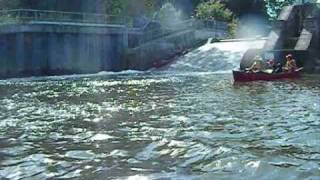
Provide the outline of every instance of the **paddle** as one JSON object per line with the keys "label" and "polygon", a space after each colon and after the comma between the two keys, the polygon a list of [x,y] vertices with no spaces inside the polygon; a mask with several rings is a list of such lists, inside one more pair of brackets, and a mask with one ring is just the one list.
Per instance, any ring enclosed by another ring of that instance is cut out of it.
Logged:
{"label": "paddle", "polygon": [[294,71],[298,72],[304,69],[303,67],[299,68]]}
{"label": "paddle", "polygon": [[263,73],[272,74],[273,72],[273,70],[271,69],[267,69],[262,71]]}

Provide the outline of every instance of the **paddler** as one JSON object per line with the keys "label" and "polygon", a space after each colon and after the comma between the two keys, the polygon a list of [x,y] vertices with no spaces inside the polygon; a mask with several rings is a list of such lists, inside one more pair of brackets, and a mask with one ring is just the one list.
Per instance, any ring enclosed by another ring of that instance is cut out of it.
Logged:
{"label": "paddler", "polygon": [[297,68],[296,60],[293,58],[292,54],[288,54],[286,57],[286,63],[284,68],[282,69],[285,71],[291,72],[296,70]]}
{"label": "paddler", "polygon": [[257,55],[253,60],[254,60],[253,65],[252,63],[251,67],[247,68],[246,70],[250,72],[255,72],[253,73],[261,72],[263,70],[262,66],[262,62],[263,60],[261,56]]}

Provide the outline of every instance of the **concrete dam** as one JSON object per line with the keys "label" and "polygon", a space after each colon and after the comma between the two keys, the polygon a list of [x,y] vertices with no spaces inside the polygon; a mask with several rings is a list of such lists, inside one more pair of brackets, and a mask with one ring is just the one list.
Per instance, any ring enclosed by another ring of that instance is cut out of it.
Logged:
{"label": "concrete dam", "polygon": [[[195,25],[192,20],[186,21],[177,28],[168,30],[162,29],[157,23],[152,22],[141,28],[133,28],[125,18],[110,16],[101,14],[79,13],[23,9],[18,10],[13,10],[1,11],[0,16],[0,78],[52,75],[96,73],[102,71],[143,70],[150,69],[155,62],[163,59],[167,59],[174,56],[177,51],[181,51],[193,47],[199,38],[196,39],[194,30],[189,28]],[[226,32],[226,25],[224,24],[225,28],[219,31]]]}
{"label": "concrete dam", "polygon": [[94,21],[85,21],[88,19],[81,19],[81,21],[72,21],[65,19],[61,22],[54,19],[49,19],[50,16],[57,17],[79,16],[82,14],[72,14],[31,10],[18,10],[5,12],[6,16],[2,15],[3,22],[0,26],[0,77],[18,77],[44,75],[52,75],[82,73],[93,73],[105,70],[121,70],[121,54],[127,47],[127,40],[128,36],[127,29],[124,25],[113,25],[101,24],[97,16],[85,17],[94,19]]}
{"label": "concrete dam", "polygon": [[103,70],[120,70],[120,52],[126,48],[125,37],[123,32],[127,29],[121,26],[89,27],[78,25],[65,25],[43,24],[29,24],[27,25],[8,25],[0,27],[1,34],[0,37],[0,54],[1,58],[0,73],[2,77],[24,76],[33,75],[47,75],[73,73],[92,73]]}

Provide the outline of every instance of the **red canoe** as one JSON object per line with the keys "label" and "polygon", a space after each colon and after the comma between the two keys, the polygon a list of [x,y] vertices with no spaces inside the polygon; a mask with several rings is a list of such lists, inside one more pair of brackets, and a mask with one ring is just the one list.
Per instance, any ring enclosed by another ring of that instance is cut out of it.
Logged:
{"label": "red canoe", "polygon": [[233,71],[233,75],[235,83],[236,82],[240,82],[259,81],[271,81],[281,79],[292,79],[300,77],[300,70],[302,69],[297,70],[292,72],[272,73],[259,72],[257,73],[249,72],[237,71]]}

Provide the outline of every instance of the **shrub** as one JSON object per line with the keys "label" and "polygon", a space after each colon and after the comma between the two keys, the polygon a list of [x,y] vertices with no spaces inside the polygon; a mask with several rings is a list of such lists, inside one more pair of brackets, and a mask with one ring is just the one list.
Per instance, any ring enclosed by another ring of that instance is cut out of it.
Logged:
{"label": "shrub", "polygon": [[208,2],[204,2],[199,4],[196,9],[196,16],[198,19],[205,20],[217,20],[230,22],[232,19],[233,15],[231,11],[225,7],[226,6],[218,1],[210,1]]}

